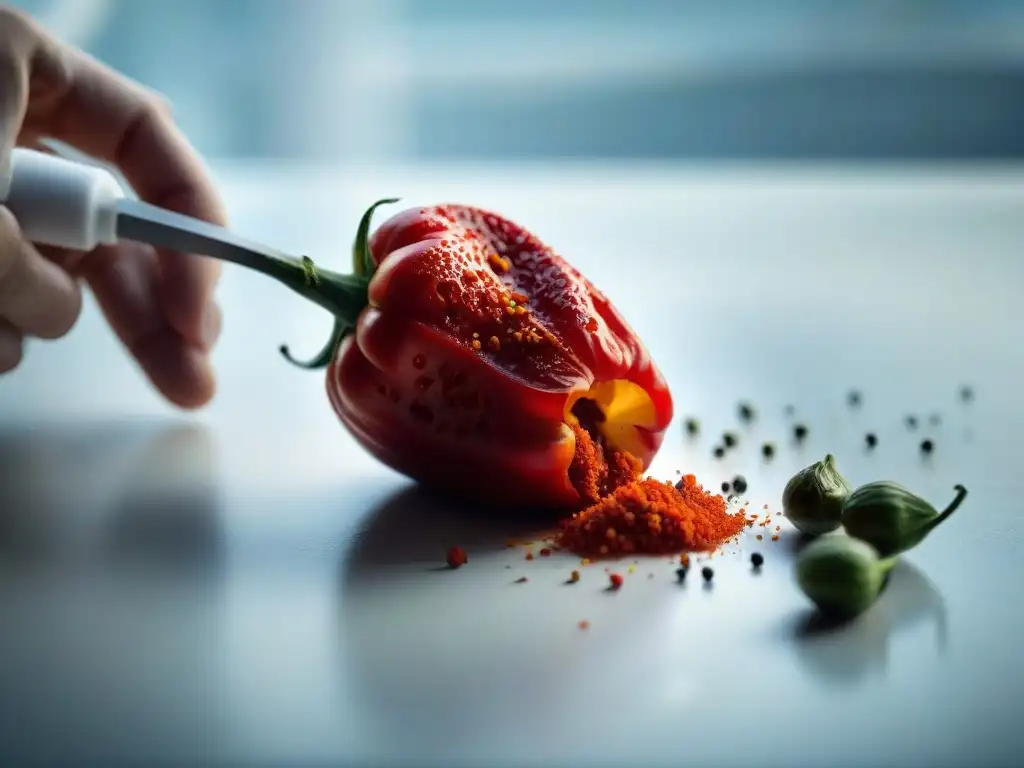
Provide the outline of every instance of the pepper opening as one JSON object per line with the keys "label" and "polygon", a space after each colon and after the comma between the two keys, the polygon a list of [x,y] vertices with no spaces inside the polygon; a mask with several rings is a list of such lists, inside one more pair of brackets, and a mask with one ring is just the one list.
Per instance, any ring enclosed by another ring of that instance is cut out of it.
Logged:
{"label": "pepper opening", "polygon": [[568,473],[570,482],[579,495],[582,507],[594,504],[620,487],[636,480],[640,477],[643,467],[642,462],[627,451],[618,448],[606,438],[607,415],[596,401],[587,397],[578,397],[569,410],[569,426],[575,437],[575,451]]}
{"label": "pepper opening", "polygon": [[645,389],[631,381],[618,379],[597,383],[588,390],[575,393],[566,405],[565,422],[571,426],[579,422],[576,410],[576,404],[582,400],[589,400],[601,415],[600,419],[593,420],[584,428],[591,428],[595,436],[600,435],[603,440],[616,449],[637,456],[646,455],[649,450],[643,433],[645,429],[654,429],[657,425],[657,417],[653,402]]}

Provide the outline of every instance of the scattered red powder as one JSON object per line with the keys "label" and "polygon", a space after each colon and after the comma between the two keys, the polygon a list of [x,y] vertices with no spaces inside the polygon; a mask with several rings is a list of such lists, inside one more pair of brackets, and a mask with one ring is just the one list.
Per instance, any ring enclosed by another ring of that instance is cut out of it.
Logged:
{"label": "scattered red powder", "polygon": [[582,631],[587,631],[590,627],[590,622],[586,620],[581,620],[578,624],[578,628]]}
{"label": "scattered red powder", "polygon": [[729,514],[725,500],[720,495],[707,492],[692,475],[685,475],[677,487],[670,483],[647,479],[636,481],[620,487],[599,502],[563,521],[559,539],[560,545],[584,556],[620,556],[626,554],[664,554],[685,551],[712,551],[741,532],[747,526],[744,514]]}
{"label": "scattered red powder", "polygon": [[446,558],[447,564],[452,568],[458,568],[467,563],[468,561],[468,557],[465,551],[460,546],[453,546],[448,550]]}

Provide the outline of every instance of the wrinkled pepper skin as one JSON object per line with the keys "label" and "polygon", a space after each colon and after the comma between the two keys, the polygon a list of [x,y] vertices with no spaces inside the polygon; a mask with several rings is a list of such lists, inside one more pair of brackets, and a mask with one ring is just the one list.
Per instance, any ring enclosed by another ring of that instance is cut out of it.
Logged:
{"label": "wrinkled pepper skin", "polygon": [[528,232],[502,217],[467,206],[441,206],[407,210],[388,219],[370,238],[369,251],[376,268],[369,285],[369,305],[360,314],[355,331],[343,339],[328,369],[327,388],[333,409],[358,441],[382,462],[421,483],[492,505],[568,509],[580,507],[580,497],[567,478],[575,447],[573,406],[581,396],[594,400],[606,415],[601,430],[609,444],[634,454],[646,469],[660,446],[674,410],[668,386],[636,335],[606,298],[564,260]]}

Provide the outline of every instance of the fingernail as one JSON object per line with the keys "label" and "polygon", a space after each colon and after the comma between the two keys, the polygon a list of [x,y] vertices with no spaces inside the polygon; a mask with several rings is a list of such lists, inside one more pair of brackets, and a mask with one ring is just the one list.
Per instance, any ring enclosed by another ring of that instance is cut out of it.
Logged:
{"label": "fingernail", "polygon": [[222,326],[222,313],[219,306],[215,303],[211,303],[207,308],[204,313],[201,326],[202,342],[204,348],[208,351],[215,345],[219,338]]}

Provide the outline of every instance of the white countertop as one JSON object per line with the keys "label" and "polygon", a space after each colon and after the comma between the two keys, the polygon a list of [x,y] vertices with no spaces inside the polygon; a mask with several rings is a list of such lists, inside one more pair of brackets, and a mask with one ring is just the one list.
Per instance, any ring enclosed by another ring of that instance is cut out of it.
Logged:
{"label": "white countertop", "polygon": [[[792,472],[831,451],[852,483],[892,478],[944,506],[957,482],[971,489],[963,508],[903,562],[877,606],[844,632],[810,636],[800,631],[808,607],[792,581],[792,531],[715,559],[714,589],[678,586],[667,560],[643,561],[618,594],[606,595],[603,568],[591,566],[576,586],[562,584],[577,559],[562,555],[529,562],[503,542],[531,525],[429,499],[358,449],[328,408],[321,375],[288,367],[275,351],[285,341],[300,355],[320,348],[329,318],[263,278],[229,266],[220,291],[227,324],[216,354],[221,392],[205,412],[181,415],[160,402],[120,351],[91,303],[68,341],[32,346],[23,370],[0,381],[0,750],[7,759],[207,761],[238,764],[539,765],[1011,765],[1022,747],[1020,666],[1024,415],[1015,392],[1024,372],[1020,291],[1024,283],[1024,170],[654,169],[389,170],[373,174],[224,167],[221,174],[237,230],[324,263],[345,264],[358,215],[369,201],[397,193],[409,204],[458,200],[498,209],[555,246],[608,293],[646,341],[673,388],[678,418],[652,471],[665,479],[687,470],[712,487],[742,472],[753,508],[778,508],[781,489]],[[745,397],[762,415],[729,459],[715,461],[710,449]],[[804,449],[791,446],[782,407],[792,402],[811,432]],[[471,564],[455,572],[437,570],[452,543],[467,548]],[[682,436],[681,418],[699,415],[705,435],[693,445]],[[779,445],[775,462],[762,464],[758,446],[767,438]],[[966,408],[955,397],[962,382],[975,386],[977,401]],[[851,386],[864,391],[864,406],[854,413],[844,403]],[[922,461],[917,446],[926,433],[936,441],[934,457]],[[767,560],[761,575],[751,574],[748,557],[756,548]],[[911,434],[901,419],[913,411],[925,425]],[[873,454],[861,448],[868,429],[881,439]]]}

